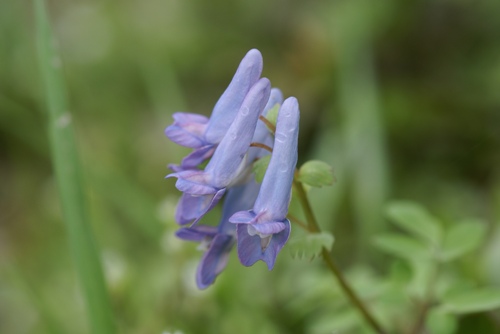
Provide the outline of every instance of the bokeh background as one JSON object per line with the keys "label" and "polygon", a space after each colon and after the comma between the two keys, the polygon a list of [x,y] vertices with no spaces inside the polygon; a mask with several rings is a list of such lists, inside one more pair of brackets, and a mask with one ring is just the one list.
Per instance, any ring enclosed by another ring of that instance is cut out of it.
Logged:
{"label": "bokeh background", "polygon": [[[250,48],[258,48],[264,56],[264,75],[287,96],[297,96],[301,107],[300,162],[317,158],[331,163],[337,180],[334,186],[311,191],[321,226],[337,237],[333,252],[341,266],[364,282],[387,272],[392,260],[377,254],[370,241],[372,234],[389,229],[383,207],[390,199],[407,199],[422,203],[446,224],[465,217],[481,218],[489,229],[487,243],[461,267],[478,284],[500,285],[500,1],[493,0],[468,1],[464,0],[209,1],[195,0],[52,1],[47,1],[53,29],[58,39],[76,132],[93,227],[100,249],[116,319],[121,333],[329,333],[353,314],[336,315],[334,305],[345,303],[332,278],[319,261],[293,260],[285,247],[272,273],[261,262],[250,268],[241,267],[235,255],[214,286],[199,292],[194,285],[194,272],[201,253],[191,244],[176,240],[173,215],[179,194],[172,180],[165,180],[168,163],[177,162],[188,152],[165,139],[163,132],[175,110],[208,114],[230,80],[241,58]],[[61,214],[47,136],[47,116],[36,55],[33,5],[31,1],[0,1],[0,333],[87,333],[89,329]],[[459,332],[500,333],[498,312],[462,317]],[[359,333],[354,327],[347,326],[344,333]],[[218,218],[215,211],[207,220]]]}

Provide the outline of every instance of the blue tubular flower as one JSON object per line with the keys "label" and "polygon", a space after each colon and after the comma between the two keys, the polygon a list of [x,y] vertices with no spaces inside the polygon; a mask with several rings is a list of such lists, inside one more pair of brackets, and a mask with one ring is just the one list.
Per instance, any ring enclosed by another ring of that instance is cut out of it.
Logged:
{"label": "blue tubular flower", "polygon": [[222,219],[218,227],[199,225],[192,227],[179,229],[176,234],[181,239],[200,242],[205,251],[197,270],[196,281],[199,288],[204,289],[213,284],[216,278],[226,266],[229,257],[229,253],[233,247],[236,241],[236,226],[229,223],[229,217],[237,211],[244,210],[251,208],[259,191],[260,185],[253,181],[244,185],[235,187],[229,190],[224,203]]}
{"label": "blue tubular flower", "polygon": [[215,151],[205,170],[185,170],[170,174],[166,177],[177,177],[176,187],[184,193],[178,206],[176,216],[178,224],[186,224],[192,220],[194,225],[207,212],[214,207],[224,194],[227,187],[235,185],[245,176],[241,174],[246,168],[246,154],[253,138],[259,116],[262,112],[270,96],[270,83],[268,79],[262,78],[252,87],[246,96],[234,120]]}
{"label": "blue tubular flower", "polygon": [[[273,137],[270,132],[266,125],[262,122],[258,122],[254,135],[252,142],[264,144],[272,148],[273,146]],[[283,97],[281,91],[277,88],[272,88],[269,99],[262,113],[262,116],[267,116],[267,114],[276,104],[281,105],[283,102]],[[269,152],[260,148],[256,147],[252,147],[249,151],[248,156],[249,157],[248,161],[251,163],[256,159],[264,156],[269,154]]]}
{"label": "blue tubular flower", "polygon": [[252,265],[259,260],[264,260],[270,271],[274,266],[276,256],[288,239],[290,232],[290,222],[286,217],[291,195],[291,190],[297,158],[297,149],[299,114],[298,102],[294,97],[286,99],[280,109],[277,122],[273,152],[268,168],[264,177],[260,191],[252,210],[236,212],[228,221],[237,224],[238,254],[241,263],[246,266]]}
{"label": "blue tubular flower", "polygon": [[181,166],[170,166],[175,171],[179,171],[194,168],[207,159],[211,157],[215,150],[216,145],[221,141],[233,121],[245,98],[251,87],[259,80],[262,70],[263,65],[261,53],[255,49],[251,49],[245,56],[241,62],[231,82],[216,104],[212,112],[210,119],[202,115],[187,113],[173,113],[174,123],[165,129],[165,133],[168,138],[177,144],[188,147],[193,148],[193,152],[183,159]]}

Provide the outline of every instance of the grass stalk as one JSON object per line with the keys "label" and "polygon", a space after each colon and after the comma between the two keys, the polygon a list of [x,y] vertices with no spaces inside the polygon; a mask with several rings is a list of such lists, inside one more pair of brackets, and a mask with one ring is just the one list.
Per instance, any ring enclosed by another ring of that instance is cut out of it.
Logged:
{"label": "grass stalk", "polygon": [[70,249],[73,257],[86,306],[92,333],[108,334],[115,333],[115,326],[105,283],[97,246],[91,228],[81,174],[81,165],[79,161],[71,115],[68,109],[67,96],[61,69],[62,63],[56,49],[55,38],[52,34],[45,4],[43,0],[34,0],[36,23],[35,21],[39,65],[48,112],[49,133],[53,165],[59,193],[63,216],[68,235]]}

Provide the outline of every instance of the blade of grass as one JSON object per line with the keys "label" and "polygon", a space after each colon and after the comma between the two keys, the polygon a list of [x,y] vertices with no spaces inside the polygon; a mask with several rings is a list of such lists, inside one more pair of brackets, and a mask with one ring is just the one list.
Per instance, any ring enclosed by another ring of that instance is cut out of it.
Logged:
{"label": "blade of grass", "polygon": [[65,224],[67,229],[70,247],[78,274],[87,310],[91,328],[93,333],[115,333],[115,328],[110,303],[105,284],[97,247],[92,232],[87,213],[86,202],[81,176],[80,165],[70,113],[68,111],[66,92],[61,71],[61,61],[55,49],[55,40],[51,32],[49,21],[44,2],[43,0],[34,0],[35,9],[39,63],[49,114],[49,132],[54,169],[59,191]]}

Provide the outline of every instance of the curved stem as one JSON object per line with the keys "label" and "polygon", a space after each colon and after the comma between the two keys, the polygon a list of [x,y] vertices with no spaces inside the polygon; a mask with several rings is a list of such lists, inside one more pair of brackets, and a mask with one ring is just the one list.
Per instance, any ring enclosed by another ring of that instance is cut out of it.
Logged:
{"label": "curved stem", "polygon": [[264,149],[270,152],[271,153],[273,152],[272,148],[267,145],[261,143],[253,142],[250,145],[250,147],[256,147]]}
{"label": "curved stem", "polygon": [[261,115],[260,117],[259,115],[259,120],[260,120],[265,123],[265,124],[268,128],[273,134],[276,132],[276,127],[265,117]]}
{"label": "curved stem", "polygon": [[[357,308],[365,320],[372,328],[377,333],[382,334],[386,334],[386,332],[370,312],[361,299],[360,299],[344,277],[342,273],[335,263],[329,251],[323,247],[322,250],[322,255],[323,259],[337,280],[341,288],[347,296],[354,307]],[[303,208],[306,218],[309,232],[314,233],[320,233],[321,231],[313,212],[302,183],[299,182],[294,179],[294,185],[297,191],[299,199]]]}
{"label": "curved stem", "polygon": [[306,223],[294,216],[289,213],[287,214],[287,218],[291,220],[291,221],[307,231],[309,231],[309,229]]}

